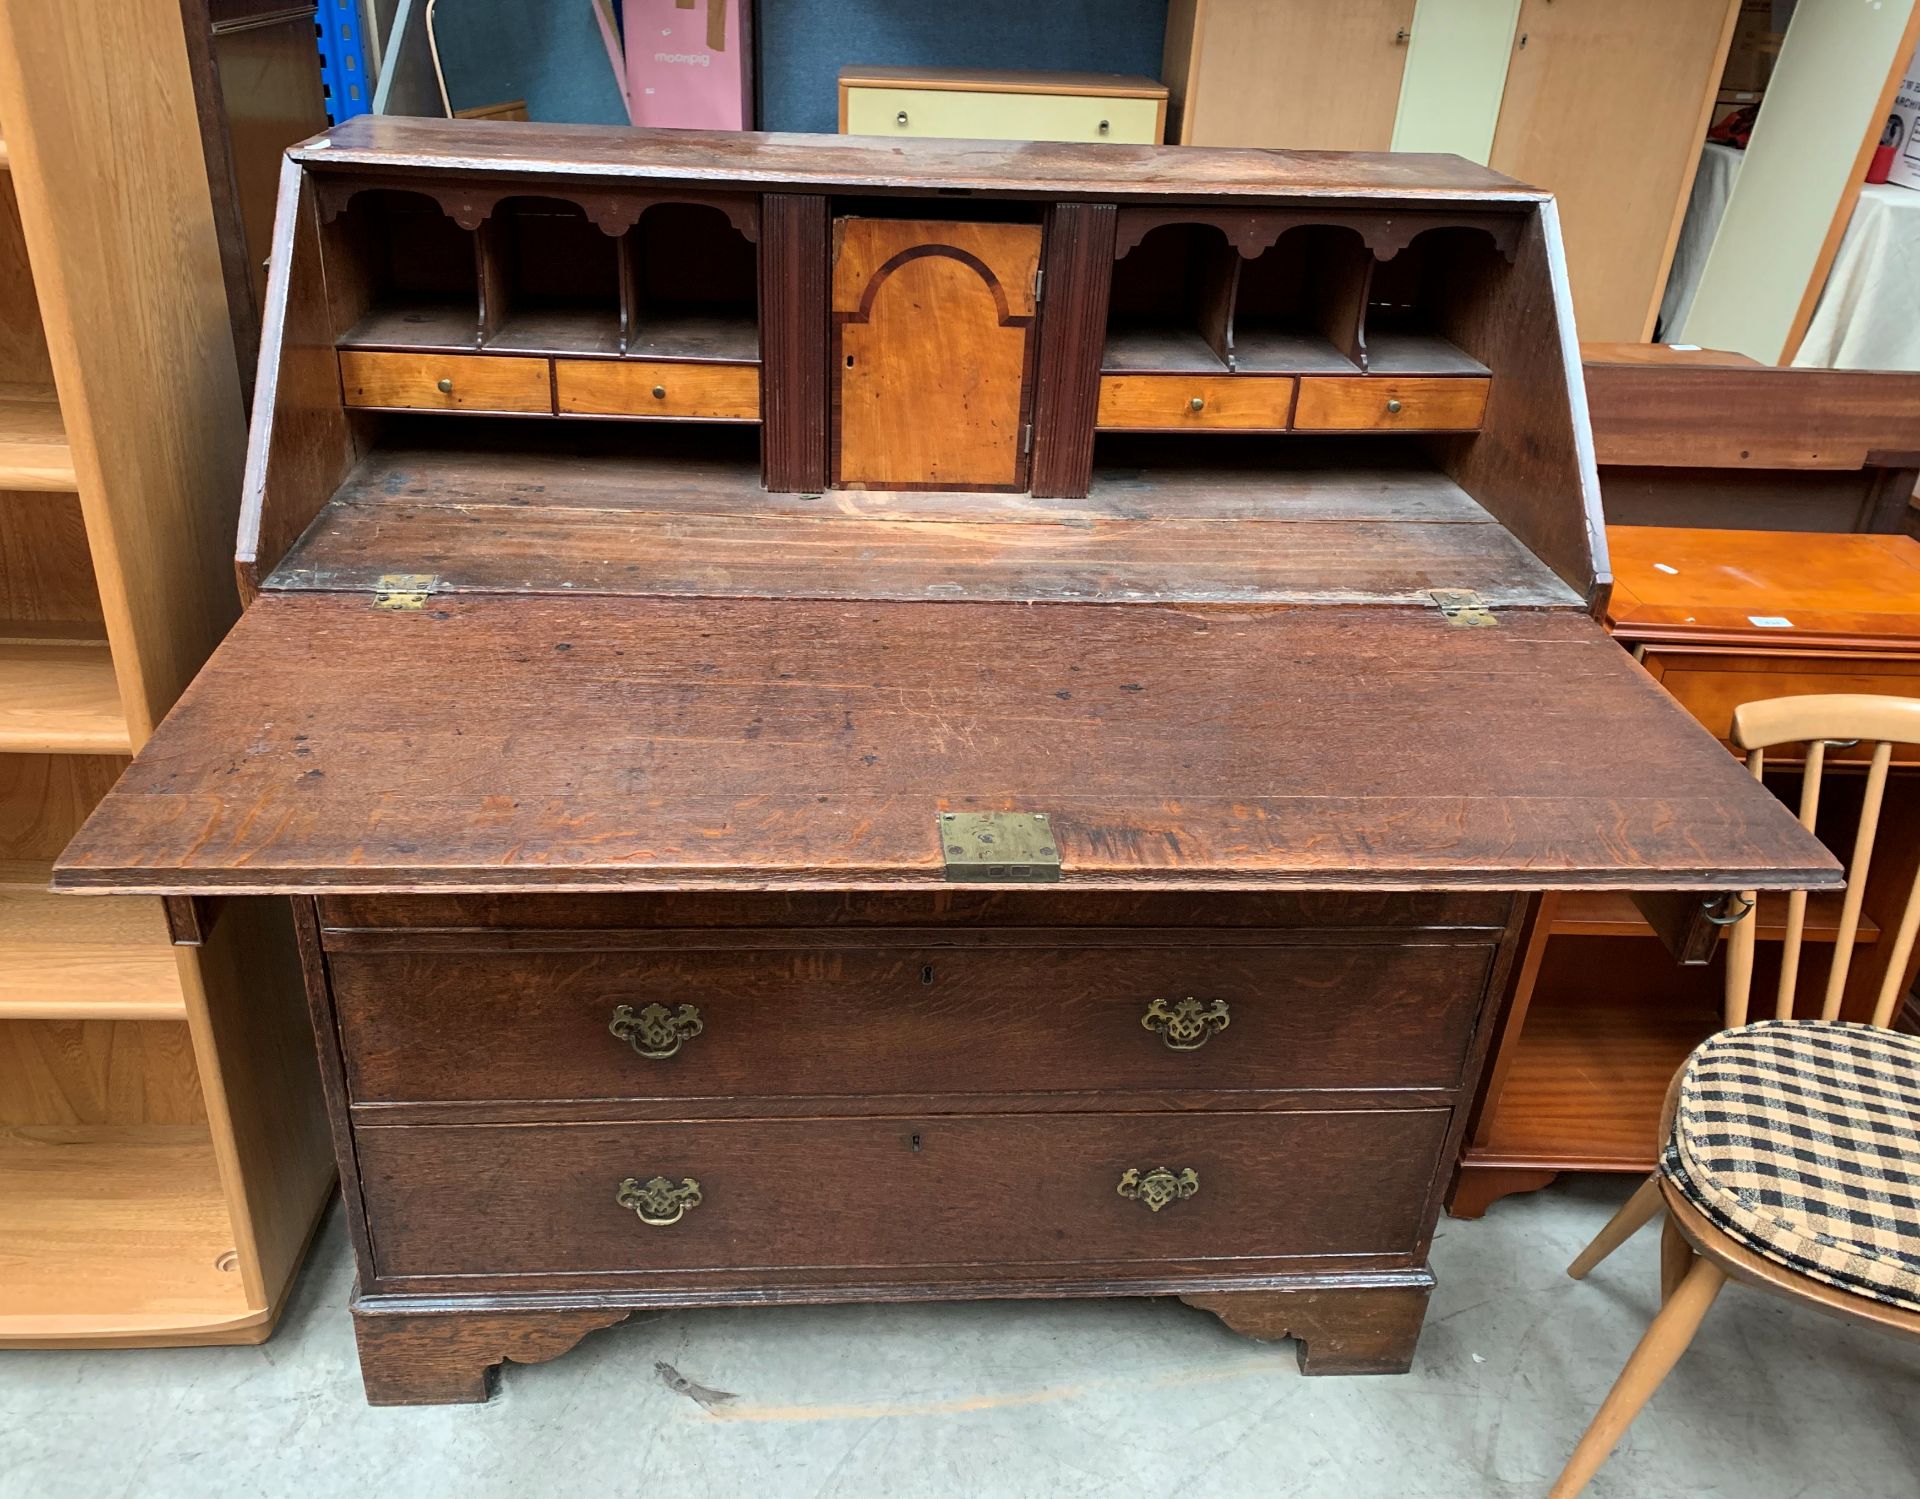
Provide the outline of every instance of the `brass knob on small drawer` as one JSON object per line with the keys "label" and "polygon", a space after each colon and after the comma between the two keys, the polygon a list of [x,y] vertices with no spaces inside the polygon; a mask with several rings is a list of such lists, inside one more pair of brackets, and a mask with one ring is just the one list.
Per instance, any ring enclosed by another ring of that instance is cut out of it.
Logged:
{"label": "brass knob on small drawer", "polygon": [[1098,123],[1098,133],[1104,135],[1109,133],[1110,129],[1110,121],[1106,119],[1101,119]]}
{"label": "brass knob on small drawer", "polygon": [[664,385],[655,385],[652,389],[652,394],[655,399],[665,399],[667,393]]}
{"label": "brass knob on small drawer", "polygon": [[641,1221],[650,1226],[673,1226],[703,1201],[701,1190],[696,1178],[683,1178],[677,1187],[663,1176],[656,1176],[642,1183],[636,1178],[625,1178],[615,1192],[618,1206],[634,1211]]}
{"label": "brass knob on small drawer", "polygon": [[1205,406],[1205,401],[1203,397],[1197,396],[1191,397],[1188,403],[1190,411],[1198,413],[1204,410]]}
{"label": "brass knob on small drawer", "polygon": [[908,116],[907,112],[903,110],[898,112],[896,116],[896,124],[904,128],[908,123]]}
{"label": "brass knob on small drawer", "polygon": [[449,377],[441,377],[436,383],[436,387],[442,394],[451,394],[453,390],[453,380]]}
{"label": "brass knob on small drawer", "polygon": [[1397,399],[1389,399],[1386,403],[1385,409],[1388,414],[1399,414],[1402,409],[1402,402]]}
{"label": "brass knob on small drawer", "polygon": [[1224,1030],[1230,1023],[1229,1007],[1224,1000],[1215,1000],[1209,1006],[1192,997],[1170,1003],[1158,997],[1151,1001],[1141,1019],[1142,1027],[1161,1036],[1170,1049],[1193,1050],[1203,1046],[1214,1032]]}
{"label": "brass knob on small drawer", "polygon": [[1177,1173],[1165,1167],[1156,1167],[1143,1174],[1136,1168],[1128,1168],[1121,1177],[1116,1190],[1124,1198],[1141,1202],[1156,1214],[1170,1204],[1192,1197],[1200,1190],[1197,1172],[1192,1168],[1184,1168]]}
{"label": "brass knob on small drawer", "polygon": [[691,1004],[681,1004],[675,1013],[658,1003],[647,1005],[637,1013],[628,1005],[618,1005],[614,1011],[608,1030],[618,1039],[628,1042],[636,1053],[648,1059],[664,1060],[676,1055],[684,1043],[700,1035],[705,1027],[699,1009]]}

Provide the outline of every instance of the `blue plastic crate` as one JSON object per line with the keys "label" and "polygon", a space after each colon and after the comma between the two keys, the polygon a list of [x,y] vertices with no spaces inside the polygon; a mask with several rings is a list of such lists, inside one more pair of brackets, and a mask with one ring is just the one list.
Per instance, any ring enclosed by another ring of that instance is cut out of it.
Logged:
{"label": "blue plastic crate", "polygon": [[333,125],[370,110],[372,81],[367,79],[361,33],[363,16],[360,0],[320,0],[316,16],[317,39],[328,119]]}

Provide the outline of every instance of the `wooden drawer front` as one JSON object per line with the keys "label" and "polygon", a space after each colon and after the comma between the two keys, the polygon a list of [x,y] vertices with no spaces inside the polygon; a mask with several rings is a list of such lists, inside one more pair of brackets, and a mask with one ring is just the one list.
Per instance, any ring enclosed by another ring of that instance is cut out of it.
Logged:
{"label": "wooden drawer front", "polygon": [[331,947],[395,932],[427,928],[544,929],[822,928],[964,926],[995,928],[1184,927],[1201,940],[1203,931],[1260,928],[1503,928],[1513,897],[1485,891],[1368,892],[1244,891],[1225,899],[1217,893],[1097,891],[954,885],[938,892],[816,892],[447,895],[354,894],[319,897],[320,917]]}
{"label": "wooden drawer front", "polygon": [[[358,1102],[962,1094],[1120,1089],[1452,1088],[1457,1081],[1493,950],[1481,946],[1223,946],[1211,948],[944,949],[338,954],[330,962],[353,1099]],[[692,1005],[700,1028],[667,1058],[639,1054],[673,1049],[670,1039],[637,1048],[609,1030],[619,1005],[641,1016],[653,1004],[672,1017]],[[1175,1049],[1195,1012],[1214,1015],[1190,1049]]]}
{"label": "wooden drawer front", "polygon": [[1294,412],[1293,427],[1302,430],[1476,430],[1481,425],[1488,393],[1488,379],[1468,377],[1433,378],[1370,376],[1356,377],[1303,378]]}
{"label": "wooden drawer front", "polygon": [[665,417],[747,421],[760,419],[760,372],[758,366],[667,362],[560,359],[555,362],[555,389],[559,414],[634,418]]}
{"label": "wooden drawer front", "polygon": [[[1450,1114],[1442,1109],[1331,1113],[1052,1115],[745,1121],[686,1124],[363,1126],[354,1136],[378,1276],[630,1275],[727,1267],[781,1269],[969,1263],[1029,1264],[1412,1253]],[[615,1200],[623,1180],[642,1183],[695,1181],[701,1200],[670,1225],[651,1225]],[[1198,1190],[1155,1211],[1117,1190],[1129,1168],[1143,1179],[1158,1168],[1195,1174]]]}
{"label": "wooden drawer front", "polygon": [[350,407],[393,408],[551,414],[553,409],[549,361],[539,358],[480,355],[452,355],[344,350],[338,353],[344,402]]}
{"label": "wooden drawer front", "polygon": [[1101,378],[1096,418],[1097,427],[1119,430],[1282,430],[1287,427],[1296,381],[1291,376],[1210,375],[1108,375]]}
{"label": "wooden drawer front", "polygon": [[845,134],[1012,140],[1033,140],[1159,144],[1161,104],[1157,99],[1092,95],[867,87],[847,89]]}
{"label": "wooden drawer front", "polygon": [[[1920,697],[1920,657],[1883,660],[1819,656],[1783,657],[1653,649],[1646,653],[1642,663],[1686,710],[1724,742],[1729,742],[1733,710],[1743,703],[1783,696],[1860,693]],[[1829,749],[1829,761],[1870,759],[1871,745]],[[1802,747],[1794,745],[1767,752],[1768,764],[1796,762],[1802,758]],[[1895,746],[1894,760],[1905,763],[1920,762],[1920,746]]]}

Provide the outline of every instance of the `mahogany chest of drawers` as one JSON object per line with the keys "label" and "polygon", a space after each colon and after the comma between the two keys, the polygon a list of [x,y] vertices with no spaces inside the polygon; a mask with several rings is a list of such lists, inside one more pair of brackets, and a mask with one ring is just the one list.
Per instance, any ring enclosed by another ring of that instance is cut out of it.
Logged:
{"label": "mahogany chest of drawers", "polygon": [[55,868],[62,890],[163,892],[187,942],[232,899],[293,899],[360,1280],[353,1310],[371,1400],[478,1400],[496,1364],[545,1360],[640,1307],[1001,1296],[1177,1295],[1257,1338],[1296,1338],[1309,1373],[1405,1370],[1432,1282],[1426,1252],[1492,1026],[1539,891],[1690,892],[1832,886],[1834,862],[1622,653],[1595,622],[1609,582],[1551,200],[1451,159],[633,132],[363,117],[292,153],[284,180],[239,566],[244,617]]}

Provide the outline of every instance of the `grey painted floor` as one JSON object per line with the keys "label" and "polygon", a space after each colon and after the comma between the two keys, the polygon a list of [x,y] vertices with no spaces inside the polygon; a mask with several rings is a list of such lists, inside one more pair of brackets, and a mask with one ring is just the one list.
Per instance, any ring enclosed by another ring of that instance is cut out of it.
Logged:
{"label": "grey painted floor", "polygon": [[[1178,1302],[1128,1301],[686,1312],[639,1318],[544,1366],[508,1367],[491,1405],[373,1411],[362,1403],[345,1304],[351,1273],[338,1211],[329,1221],[280,1333],[261,1349],[0,1354],[0,1495],[35,1499],[253,1495],[377,1499],[542,1495],[751,1496],[1215,1496],[1490,1499],[1542,1494],[1653,1307],[1657,1234],[1649,1229],[1580,1287],[1561,1268],[1625,1193],[1618,1180],[1584,1179],[1499,1205],[1480,1223],[1443,1222],[1434,1257],[1440,1282],[1413,1373],[1402,1378],[1302,1379],[1288,1345],[1253,1345]],[[1695,1346],[1589,1492],[1595,1496],[1904,1499],[1920,1494],[1920,1350],[1787,1308],[1737,1287],[1726,1292]],[[655,1361],[737,1397],[712,1412],[663,1383]]]}

